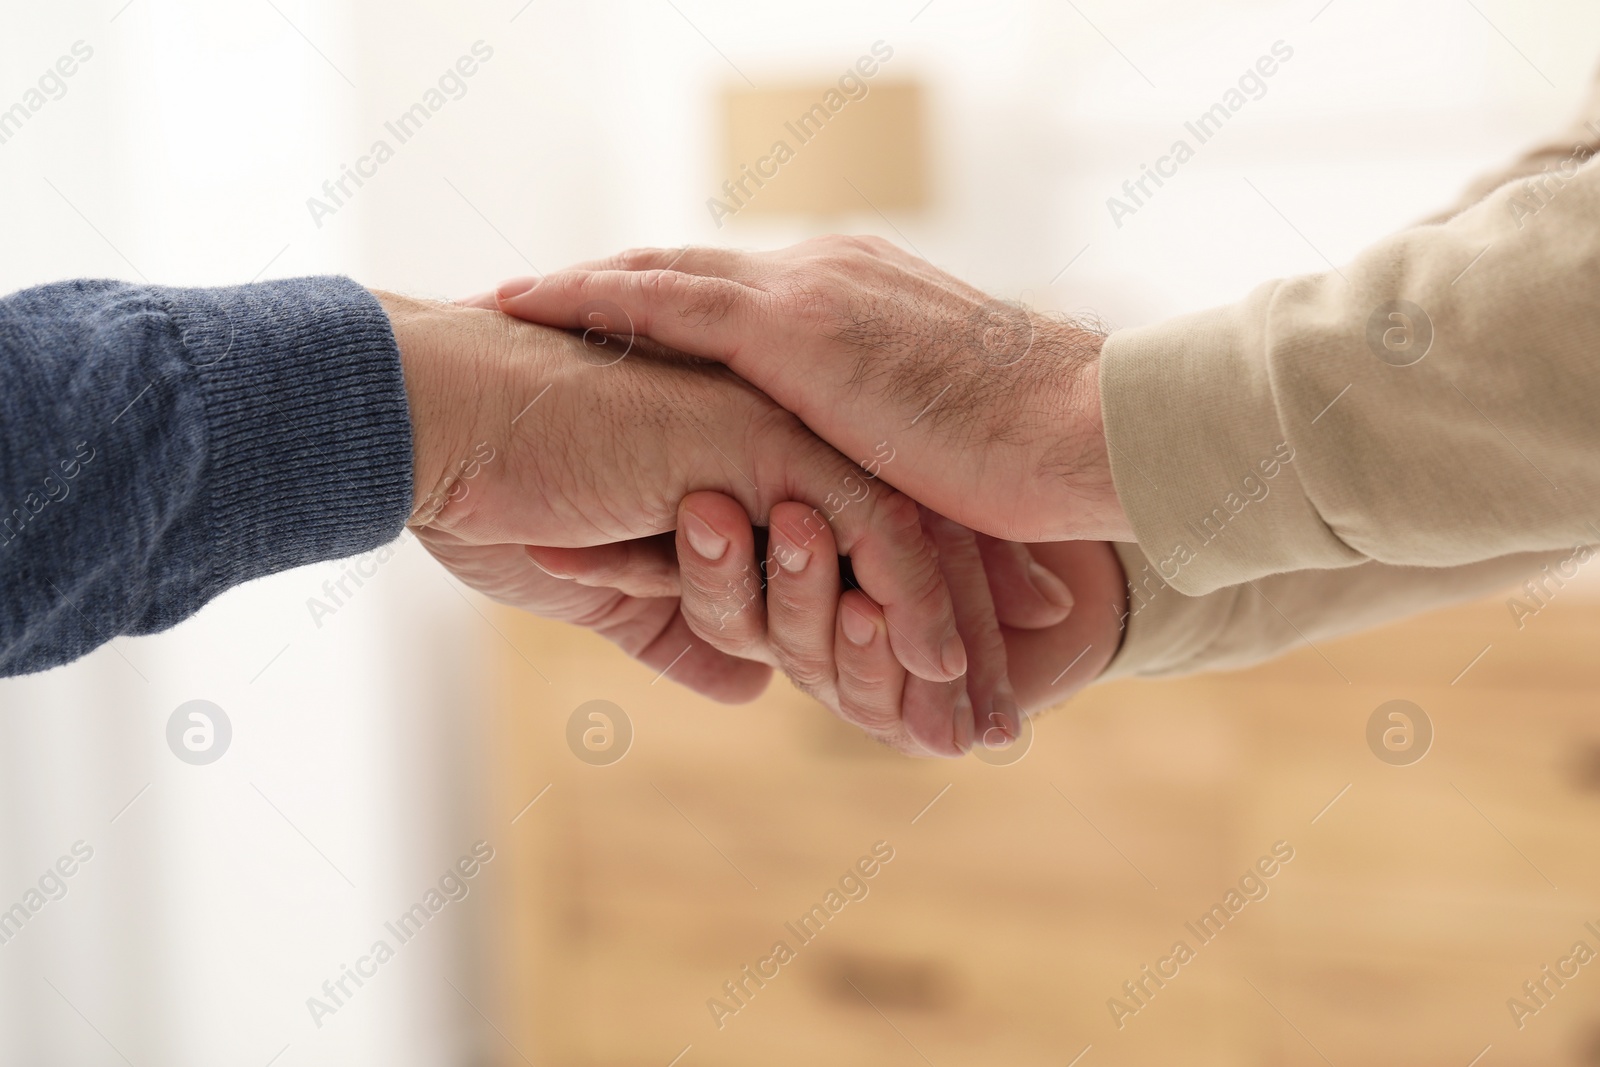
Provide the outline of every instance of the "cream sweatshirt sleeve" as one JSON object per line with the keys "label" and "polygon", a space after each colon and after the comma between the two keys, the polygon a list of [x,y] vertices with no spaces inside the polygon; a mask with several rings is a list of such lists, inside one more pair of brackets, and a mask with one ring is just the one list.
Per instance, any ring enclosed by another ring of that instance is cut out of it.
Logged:
{"label": "cream sweatshirt sleeve", "polygon": [[1520,552],[1554,550],[1586,535],[1600,483],[1600,170],[1583,145],[1541,177],[1504,185],[1446,223],[1418,226],[1380,242],[1339,272],[1269,282],[1237,304],[1110,335],[1103,354],[1102,399],[1114,481],[1136,538],[1164,580],[1180,592],[1195,595],[1286,570],[1351,566],[1369,560],[1408,566],[1451,566]]}
{"label": "cream sweatshirt sleeve", "polygon": [[1270,576],[1196,597],[1182,595],[1162,581],[1136,545],[1116,545],[1129,579],[1129,612],[1121,648],[1099,681],[1135,676],[1156,677],[1244,667],[1322,640],[1373,627],[1414,614],[1506,590],[1506,633],[1514,633],[1590,561],[1595,551],[1589,544],[1578,544],[1558,552],[1517,554],[1450,568],[1403,567],[1370,562],[1339,570],[1301,571]]}
{"label": "cream sweatshirt sleeve", "polygon": [[1574,123],[1503,170],[1474,184],[1456,207],[1371,249],[1341,272],[1267,284],[1237,305],[1110,336],[1102,389],[1114,476],[1141,546],[1117,546],[1130,584],[1130,616],[1123,646],[1104,677],[1171,674],[1248,665],[1296,646],[1529,581],[1538,591],[1571,577],[1600,537],[1587,503],[1600,481],[1600,409],[1600,312],[1586,292],[1600,279],[1600,170],[1587,165],[1600,144],[1600,92],[1593,92]]}

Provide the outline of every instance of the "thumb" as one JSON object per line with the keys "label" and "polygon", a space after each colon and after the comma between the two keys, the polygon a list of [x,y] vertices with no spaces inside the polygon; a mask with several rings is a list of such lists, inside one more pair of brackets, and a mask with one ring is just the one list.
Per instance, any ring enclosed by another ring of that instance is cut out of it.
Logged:
{"label": "thumb", "polygon": [[1027,545],[978,534],[977,538],[997,616],[1002,624],[1018,629],[1037,630],[1057,625],[1066,619],[1073,609],[1074,594],[1057,575],[1036,562]]}

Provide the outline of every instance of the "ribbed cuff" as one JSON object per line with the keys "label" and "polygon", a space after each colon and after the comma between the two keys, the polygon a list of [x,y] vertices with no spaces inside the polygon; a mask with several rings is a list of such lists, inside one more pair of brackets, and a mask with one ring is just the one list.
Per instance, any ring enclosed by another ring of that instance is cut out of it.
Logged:
{"label": "ribbed cuff", "polygon": [[303,564],[353,555],[376,548],[399,535],[410,512],[413,490],[411,426],[399,352],[387,315],[369,292],[347,278],[322,277],[282,280],[224,289],[162,289],[162,299],[182,340],[184,356],[195,369],[205,407],[208,442],[204,487],[209,496],[211,570],[218,589]]}
{"label": "ribbed cuff", "polygon": [[1277,282],[1259,288],[1241,303],[1114,333],[1104,343],[1101,366],[1101,400],[1114,484],[1134,535],[1163,581],[1182,594],[1199,595],[1278,571],[1350,565],[1362,558],[1332,534],[1306,495],[1294,462],[1295,450],[1280,422],[1267,370],[1265,327]]}

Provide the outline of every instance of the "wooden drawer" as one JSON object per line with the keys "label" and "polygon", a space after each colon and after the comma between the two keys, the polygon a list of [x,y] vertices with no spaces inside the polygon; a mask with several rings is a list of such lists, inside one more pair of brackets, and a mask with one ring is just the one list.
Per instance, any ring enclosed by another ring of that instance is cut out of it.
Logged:
{"label": "wooden drawer", "polygon": [[[908,760],[876,748],[779,680],[758,704],[728,709],[686,694],[587,634],[506,612],[495,619],[521,656],[502,646],[491,769],[506,862],[496,888],[494,1017],[501,1063],[635,1065],[836,1064],[1079,1064],[1467,1064],[1489,1045],[1483,1065],[1600,1063],[1600,965],[1585,968],[1518,1030],[1505,1003],[1558,958],[1600,918],[1600,721],[1595,702],[1600,606],[1573,601],[1540,614],[1538,636],[1507,631],[1501,603],[1474,605],[1326,646],[1348,684],[1312,649],[1247,673],[1101,687],[1039,721],[1033,748],[1014,766]],[[1396,696],[1421,704],[1437,729],[1432,751],[1414,766],[1388,766],[1366,748],[1367,716]],[[567,716],[591,699],[614,701],[633,722],[632,749],[609,767],[584,764],[566,747]],[[1205,943],[1192,928],[1280,840],[1295,854]],[[878,841],[894,853],[878,870],[828,913],[826,895]],[[1194,956],[1136,1002],[1123,990],[1184,940]],[[829,920],[808,942],[795,935],[794,921],[820,903]],[[1454,686],[1450,680],[1486,642],[1496,647]],[[778,940],[794,958],[772,962]]]}

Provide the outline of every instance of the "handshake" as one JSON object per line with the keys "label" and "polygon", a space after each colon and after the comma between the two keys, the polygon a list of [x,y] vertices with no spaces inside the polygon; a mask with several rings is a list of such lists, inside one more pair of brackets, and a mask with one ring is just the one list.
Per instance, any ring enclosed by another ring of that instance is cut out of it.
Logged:
{"label": "handshake", "polygon": [[636,250],[537,279],[518,280],[456,306],[379,294],[400,346],[413,425],[415,509],[410,525],[428,550],[467,584],[502,603],[594,629],[652,668],[718,701],[753,700],[777,668],[841,717],[908,754],[951,756],[1016,740],[1025,714],[1061,700],[1097,677],[1117,650],[1128,603],[1123,571],[1109,540],[1132,540],[1113,485],[1099,406],[1100,333],[999,302],[878,238],[826,237],[776,252],[751,254],[716,249]]}

